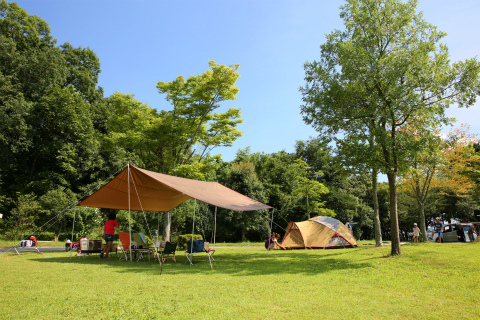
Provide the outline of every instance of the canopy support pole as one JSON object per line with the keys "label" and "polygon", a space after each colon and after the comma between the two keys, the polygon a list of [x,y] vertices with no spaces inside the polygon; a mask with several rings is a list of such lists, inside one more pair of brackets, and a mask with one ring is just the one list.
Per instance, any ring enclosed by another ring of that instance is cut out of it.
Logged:
{"label": "canopy support pole", "polygon": [[128,169],[127,179],[128,183],[128,199],[129,217],[129,230],[130,244],[130,248],[126,248],[129,250],[130,256],[130,262],[132,262],[132,252],[131,248],[132,244],[132,240],[131,223],[131,211],[130,186],[130,166],[129,164],[127,165]]}
{"label": "canopy support pole", "polygon": [[196,203],[196,199],[194,199],[193,218],[192,216],[192,226],[191,243],[190,254],[194,253],[193,252],[193,241],[194,231],[195,217]]}
{"label": "canopy support pole", "polygon": [[71,259],[73,247],[72,248],[73,241],[74,229],[76,214],[76,207],[78,206],[75,206],[74,209],[74,214],[73,221],[72,232],[70,252],[70,259]]}
{"label": "canopy support pole", "polygon": [[[274,213],[274,209],[272,209],[272,215],[270,227],[270,234],[274,235],[273,234],[273,221]],[[269,251],[270,251],[267,247],[267,256],[269,255]]]}
{"label": "canopy support pole", "polygon": [[214,243],[214,250],[215,252],[216,238],[216,228],[217,212],[217,206],[215,206],[214,222],[214,233],[213,237]]}

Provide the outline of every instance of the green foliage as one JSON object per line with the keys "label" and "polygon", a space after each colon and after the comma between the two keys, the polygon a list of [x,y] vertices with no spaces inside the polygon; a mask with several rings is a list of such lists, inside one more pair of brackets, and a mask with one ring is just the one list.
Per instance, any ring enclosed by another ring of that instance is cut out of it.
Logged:
{"label": "green foliage", "polygon": [[17,194],[15,206],[11,211],[11,215],[7,218],[6,223],[6,230],[5,235],[7,239],[12,240],[18,240],[22,234],[33,232],[35,227],[35,222],[37,215],[41,209],[36,197],[34,194]]}
{"label": "green foliage", "polygon": [[[159,81],[156,87],[161,94],[166,94],[166,100],[172,104],[173,110],[160,112],[159,116],[162,120],[155,129],[160,145],[158,156],[162,159],[161,171],[167,173],[179,166],[187,164],[196,153],[202,160],[213,148],[221,146],[230,146],[241,134],[235,126],[244,121],[240,118],[240,109],[230,108],[224,113],[212,113],[219,108],[221,102],[235,99],[239,90],[235,85],[239,75],[237,71],[240,65],[236,64],[230,66],[218,65],[213,61],[209,61],[210,70],[196,76],[191,76],[185,80],[184,76],[179,76],[173,81],[167,82]],[[192,148],[198,147],[199,151]]]}
{"label": "green foliage", "polygon": [[203,235],[195,234],[184,234],[178,236],[176,241],[178,241],[178,246],[177,248],[181,250],[185,250],[187,247],[187,241],[189,241],[193,239],[196,240],[203,240],[205,239],[201,236]]}
{"label": "green foliage", "polygon": [[294,169],[296,173],[295,181],[296,185],[292,193],[293,195],[306,200],[305,210],[307,219],[310,219],[311,213],[315,216],[319,215],[335,217],[335,212],[332,210],[324,208],[325,202],[320,200],[321,195],[329,192],[328,188],[320,182],[310,179],[314,176],[319,176],[323,174],[320,172],[312,172],[312,168],[307,163],[300,159],[296,159],[294,165]]}
{"label": "green foliage", "polygon": [[89,188],[98,179],[117,166],[116,154],[111,152],[107,153],[101,146],[101,136],[106,133],[105,120],[108,115],[103,102],[103,90],[97,86],[100,64],[98,58],[91,49],[74,48],[67,43],[57,48],[56,40],[52,37],[47,23],[37,16],[30,15],[16,4],[2,1],[0,6],[0,191],[5,205],[0,208],[0,213],[4,214],[4,218],[8,218],[16,200],[16,194],[35,194],[42,207],[37,217],[38,221],[44,221],[55,214],[52,201],[45,199],[50,192],[59,192],[66,195],[71,200],[75,198],[75,194]]}
{"label": "green foliage", "polygon": [[[218,237],[219,241],[234,239],[256,241],[266,238],[270,231],[267,210],[261,210],[253,212],[238,212],[219,208],[218,218],[219,224],[223,225],[223,230],[218,229],[219,233]],[[232,189],[242,194],[264,203],[267,201],[264,187],[256,175],[253,163],[249,162],[242,162],[238,163],[234,163],[229,167],[225,168],[225,174],[219,182]]]}
{"label": "green foliage", "polygon": [[320,133],[336,137],[337,147],[352,158],[350,163],[372,169],[379,169],[387,175],[390,185],[391,199],[390,204],[392,243],[392,254],[399,254],[398,224],[396,186],[397,175],[408,170],[411,158],[425,147],[404,129],[413,125],[420,132],[427,132],[428,128],[452,121],[445,116],[445,110],[454,102],[467,107],[475,102],[479,86],[480,65],[476,58],[450,64],[447,47],[439,42],[446,35],[423,19],[422,14],[416,12],[417,1],[349,0],[340,10],[345,27],[343,31],[337,30],[328,35],[326,43],[321,44],[321,61],[305,64],[306,84],[301,90],[304,103],[301,109],[305,122],[315,127]]}

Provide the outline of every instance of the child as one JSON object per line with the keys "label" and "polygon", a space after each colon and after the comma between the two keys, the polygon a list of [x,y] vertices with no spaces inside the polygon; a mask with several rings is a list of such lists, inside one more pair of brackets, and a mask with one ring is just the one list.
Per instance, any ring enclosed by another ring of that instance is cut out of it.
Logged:
{"label": "child", "polygon": [[102,249],[102,253],[100,254],[100,258],[109,259],[108,255],[111,250],[113,245],[114,237],[115,227],[119,228],[119,225],[115,219],[116,219],[116,212],[110,212],[108,215],[108,220],[105,222],[104,227],[104,238],[106,242],[106,246]]}
{"label": "child", "polygon": [[265,248],[268,250],[273,250],[277,248],[278,247],[282,249],[283,250],[287,249],[286,248],[279,244],[278,241],[280,239],[280,235],[276,233],[273,233],[273,236],[268,239],[265,243]]}
{"label": "child", "polygon": [[423,233],[420,232],[420,230],[417,225],[417,223],[414,223],[413,234],[414,243],[415,242],[419,243],[419,235]]}

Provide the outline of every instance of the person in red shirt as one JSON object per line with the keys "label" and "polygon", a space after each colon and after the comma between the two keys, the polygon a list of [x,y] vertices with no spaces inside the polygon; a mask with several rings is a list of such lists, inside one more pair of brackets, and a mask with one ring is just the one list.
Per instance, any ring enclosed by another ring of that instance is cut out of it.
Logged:
{"label": "person in red shirt", "polygon": [[100,258],[109,259],[108,255],[112,248],[114,239],[115,227],[119,228],[119,225],[115,219],[116,219],[116,212],[110,212],[108,215],[108,220],[105,222],[104,227],[104,238],[106,242],[106,246],[102,249],[102,253],[100,254]]}

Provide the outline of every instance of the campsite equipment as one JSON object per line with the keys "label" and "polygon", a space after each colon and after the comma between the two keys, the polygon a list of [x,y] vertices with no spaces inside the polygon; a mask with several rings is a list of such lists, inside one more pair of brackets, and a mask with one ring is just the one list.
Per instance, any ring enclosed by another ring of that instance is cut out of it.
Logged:
{"label": "campsite equipment", "polygon": [[71,251],[72,247],[72,243],[68,238],[65,244],[65,250],[68,251],[66,252]]}
{"label": "campsite equipment", "polygon": [[178,241],[173,243],[171,242],[166,241],[163,250],[160,250],[161,258],[162,259],[162,263],[164,263],[164,261],[168,259],[173,259],[176,263],[175,254],[178,243]]}
{"label": "campsite equipment", "polygon": [[20,251],[25,248],[28,248],[33,247],[37,252],[37,253],[41,254],[42,252],[39,251],[37,244],[37,242],[32,240],[21,240],[18,247],[16,246],[14,246],[12,247],[18,255],[20,255]]}
{"label": "campsite equipment", "polygon": [[[217,182],[209,182],[177,177],[146,170],[127,165],[125,169],[118,173],[115,177],[94,193],[80,201],[77,205],[88,207],[117,209],[129,211],[129,227],[130,225],[130,211],[160,211],[167,212],[189,199],[194,199],[215,206],[215,214],[214,221],[216,222],[216,208],[219,207],[236,211],[253,211],[267,209],[271,209],[272,207],[239,193]],[[130,250],[130,261],[132,261],[132,255]],[[216,223],[213,232],[216,233]]]}
{"label": "campsite equipment", "polygon": [[38,244],[37,240],[35,236],[30,236],[30,238],[29,238],[33,243],[34,246],[38,246]]}
{"label": "campsite equipment", "polygon": [[33,242],[31,241],[33,240],[21,240],[20,243],[20,247],[32,247]]}
{"label": "campsite equipment", "polygon": [[149,256],[150,251],[154,251],[153,249],[147,248],[141,248],[141,245],[133,244],[137,242],[131,240],[133,238],[142,237],[137,233],[132,233],[132,238],[128,232],[118,232],[119,239],[122,244],[120,247],[122,251],[122,255],[119,260],[123,260],[128,261],[128,256],[127,254],[131,252],[135,255],[137,262],[141,259],[144,260],[143,253],[147,253],[150,260],[150,254]]}
{"label": "campsite equipment", "polygon": [[89,242],[88,238],[84,238],[80,240],[80,248],[82,251],[86,251],[89,250]]}
{"label": "campsite equipment", "polygon": [[284,237],[281,244],[287,248],[292,249],[317,248],[347,248],[356,247],[357,243],[347,226],[335,218],[323,216],[317,216],[306,221],[298,222],[291,221],[286,228],[287,232]]}
{"label": "campsite equipment", "polygon": [[95,253],[101,253],[102,249],[102,240],[90,240],[87,238],[83,238],[81,239],[80,240],[80,250],[77,249],[77,253],[76,256],[82,257],[84,258],[90,254]]}
{"label": "campsite equipment", "polygon": [[209,243],[204,241],[205,240],[188,240],[187,243],[187,249],[185,252],[185,254],[187,258],[190,263],[190,265],[193,265],[193,255],[196,253],[207,253],[211,267],[211,269],[213,269],[212,262],[211,264],[212,259],[215,263],[215,259],[213,257],[214,252],[215,254],[215,250],[211,250],[209,247]]}

